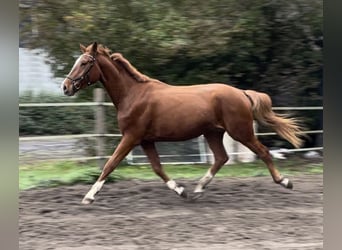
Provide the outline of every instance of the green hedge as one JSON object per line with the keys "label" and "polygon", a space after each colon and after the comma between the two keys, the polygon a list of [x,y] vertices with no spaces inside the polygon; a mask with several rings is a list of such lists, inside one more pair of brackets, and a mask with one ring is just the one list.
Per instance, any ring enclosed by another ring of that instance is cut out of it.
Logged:
{"label": "green hedge", "polygon": [[[94,130],[94,107],[80,106],[82,107],[20,107],[19,112],[19,136],[38,135],[55,135],[74,134],[89,133]],[[30,92],[27,92],[19,97],[19,103],[45,103],[54,102],[59,103],[75,101],[75,99],[73,98],[42,93],[38,95],[35,95]]]}

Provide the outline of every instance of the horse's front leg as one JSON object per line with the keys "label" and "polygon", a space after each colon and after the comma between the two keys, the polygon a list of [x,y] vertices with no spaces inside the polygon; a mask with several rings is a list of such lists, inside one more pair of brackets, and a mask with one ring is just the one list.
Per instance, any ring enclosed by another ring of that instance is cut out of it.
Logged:
{"label": "horse's front leg", "polygon": [[106,162],[101,174],[98,179],[93,185],[86,195],[85,196],[82,201],[83,204],[88,204],[92,203],[95,199],[95,195],[99,192],[103,185],[107,177],[118,165],[124,158],[133,148],[136,144],[134,138],[130,136],[124,136],[119,144],[113,154],[107,162]]}
{"label": "horse's front leg", "polygon": [[214,155],[215,160],[213,165],[207,172],[199,181],[194,191],[194,195],[191,199],[196,199],[201,197],[204,193],[205,189],[210,182],[211,182],[215,175],[220,169],[228,160],[229,159],[224,147],[223,143],[223,139],[224,131],[219,131],[217,132],[213,132],[204,134],[209,146],[212,151]]}
{"label": "horse's front leg", "polygon": [[180,196],[186,198],[187,198],[187,194],[184,187],[179,185],[173,180],[168,177],[164,171],[160,162],[160,160],[157,151],[153,142],[147,142],[145,141],[141,143],[142,147],[149,160],[154,171],[166,184],[168,188],[174,191]]}

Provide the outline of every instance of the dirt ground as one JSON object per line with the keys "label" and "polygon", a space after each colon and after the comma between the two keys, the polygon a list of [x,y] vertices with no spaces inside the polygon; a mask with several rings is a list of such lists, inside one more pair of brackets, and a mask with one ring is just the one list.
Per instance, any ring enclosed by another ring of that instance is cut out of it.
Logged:
{"label": "dirt ground", "polygon": [[[91,185],[82,185],[22,191],[19,195],[19,245],[22,250],[41,250],[46,249],[69,250],[107,250],[111,249],[124,250],[162,250],[166,249],[179,250],[193,249],[234,250],[269,249],[280,250],[299,249],[303,250],[323,249],[323,175],[304,175],[291,178],[294,183],[293,192],[273,183],[270,177],[236,178],[215,178],[209,186],[205,196],[196,201],[184,200],[171,191],[160,181],[122,181],[115,183],[106,183],[92,205],[83,205],[79,203]],[[177,180],[191,190],[195,187],[196,181]]]}

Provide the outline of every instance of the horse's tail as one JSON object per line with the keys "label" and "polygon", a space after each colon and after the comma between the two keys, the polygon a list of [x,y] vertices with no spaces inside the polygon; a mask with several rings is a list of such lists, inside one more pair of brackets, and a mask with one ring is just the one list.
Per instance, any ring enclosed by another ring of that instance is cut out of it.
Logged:
{"label": "horse's tail", "polygon": [[272,109],[272,103],[271,98],[267,94],[250,90],[246,90],[245,94],[250,97],[252,105],[254,118],[260,123],[273,129],[278,135],[292,144],[295,148],[299,148],[303,143],[303,140],[299,137],[304,135],[302,133],[303,127],[299,125],[300,121],[295,118],[290,118],[287,114],[283,114],[275,113]]}

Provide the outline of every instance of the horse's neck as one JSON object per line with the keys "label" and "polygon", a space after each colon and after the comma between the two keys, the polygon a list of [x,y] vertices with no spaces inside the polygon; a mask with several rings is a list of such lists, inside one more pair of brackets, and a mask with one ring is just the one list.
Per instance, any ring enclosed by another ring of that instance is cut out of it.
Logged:
{"label": "horse's neck", "polygon": [[100,66],[103,76],[102,82],[105,88],[113,103],[116,107],[118,109],[121,103],[122,103],[129,93],[134,85],[136,85],[133,80],[134,79],[130,79],[130,77],[126,77],[126,75],[120,73],[118,69],[116,68],[112,62],[106,59],[103,59],[100,64]]}

